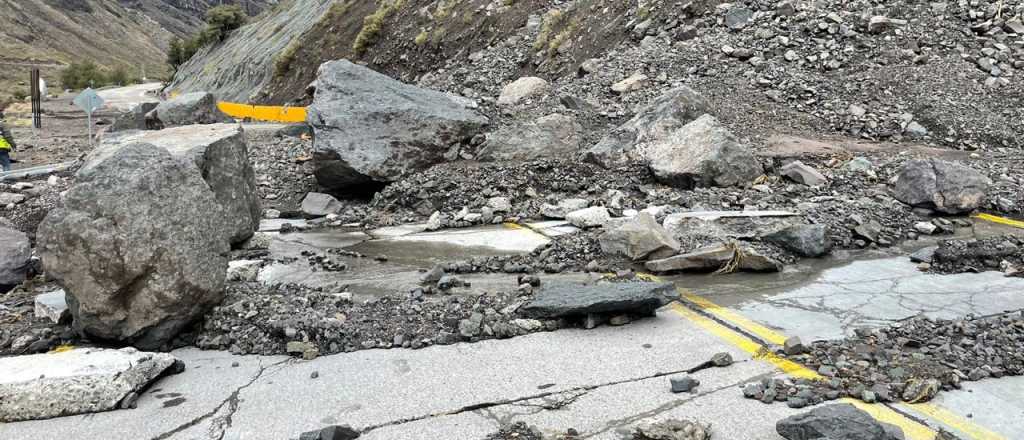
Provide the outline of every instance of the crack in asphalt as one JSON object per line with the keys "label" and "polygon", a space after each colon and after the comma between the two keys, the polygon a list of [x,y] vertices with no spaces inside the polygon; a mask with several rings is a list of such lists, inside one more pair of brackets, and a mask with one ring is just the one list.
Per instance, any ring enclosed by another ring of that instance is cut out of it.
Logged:
{"label": "crack in asphalt", "polygon": [[528,401],[551,398],[558,396],[571,395],[568,398],[548,401],[552,409],[560,409],[572,404],[578,399],[591,391],[606,387],[638,382],[651,379],[684,373],[690,374],[715,366],[709,360],[690,368],[666,372],[659,372],[649,375],[589,385],[582,385],[563,390],[546,392],[509,399],[478,403],[461,407],[454,410],[433,413],[399,419],[368,426],[362,428],[361,433],[365,434],[371,431],[383,428],[397,426],[418,421],[467,413],[475,413],[500,423],[503,419],[493,414],[490,409],[503,406],[537,407],[536,413],[548,410],[544,404],[532,404]]}
{"label": "crack in asphalt", "polygon": [[150,440],[165,440],[183,431],[196,426],[203,421],[215,416],[218,413],[227,405],[229,407],[227,416],[214,418],[208,431],[210,438],[222,439],[227,429],[231,427],[232,419],[239,406],[240,401],[239,397],[241,392],[259,380],[268,369],[291,361],[290,358],[264,366],[260,360],[259,370],[256,373],[248,382],[238,387],[226,398],[219,404],[211,410],[195,418],[172,429],[154,437]]}

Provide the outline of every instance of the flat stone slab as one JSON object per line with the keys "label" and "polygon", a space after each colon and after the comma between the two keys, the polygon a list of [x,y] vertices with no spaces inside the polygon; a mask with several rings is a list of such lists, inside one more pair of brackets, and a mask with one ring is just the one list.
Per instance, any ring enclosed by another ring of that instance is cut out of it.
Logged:
{"label": "flat stone slab", "polygon": [[565,283],[559,283],[544,285],[533,300],[520,308],[519,312],[525,316],[539,318],[554,318],[601,313],[633,313],[645,315],[653,314],[656,309],[665,305],[677,296],[672,285],[668,283],[630,282],[621,283],[601,283],[589,285]]}
{"label": "flat stone slab", "polygon": [[10,422],[41,419],[113,410],[133,402],[137,392],[169,370],[173,369],[178,360],[169,354],[143,352],[130,348],[118,350],[108,349],[80,348],[64,352],[4,358],[0,359],[0,422]]}

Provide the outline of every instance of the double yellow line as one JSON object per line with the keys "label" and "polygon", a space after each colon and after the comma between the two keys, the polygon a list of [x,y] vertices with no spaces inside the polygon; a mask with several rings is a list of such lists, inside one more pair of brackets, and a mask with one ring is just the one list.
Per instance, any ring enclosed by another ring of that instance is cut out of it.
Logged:
{"label": "double yellow line", "polygon": [[[701,296],[679,289],[682,299],[694,309],[678,303],[670,305],[672,311],[712,334],[746,352],[756,359],[770,363],[783,372],[797,378],[820,379],[820,375],[804,366],[774,354],[771,350],[746,335],[751,335],[769,344],[782,345],[787,337],[731,310],[720,306]],[[956,414],[933,404],[897,404],[893,406],[878,404],[868,404],[856,399],[842,399],[868,413],[877,420],[900,427],[909,440],[933,440],[936,432],[923,422],[910,417],[907,413],[916,413],[938,422],[975,440],[1006,440],[1006,438],[970,422]],[[647,275],[648,279],[657,280],[654,276]]]}

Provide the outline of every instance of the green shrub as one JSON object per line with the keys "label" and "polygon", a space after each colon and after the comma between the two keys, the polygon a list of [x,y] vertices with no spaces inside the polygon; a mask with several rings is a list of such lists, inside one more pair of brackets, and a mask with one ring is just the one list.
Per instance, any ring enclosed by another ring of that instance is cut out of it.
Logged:
{"label": "green shrub", "polygon": [[382,0],[381,4],[374,13],[365,17],[363,22],[363,26],[353,43],[352,49],[358,55],[362,55],[366,50],[375,40],[377,36],[383,27],[385,19],[394,13],[402,7],[404,0]]}
{"label": "green shrub", "polygon": [[61,73],[60,80],[63,89],[83,89],[87,87],[100,87],[107,84],[107,78],[95,63],[91,61],[87,61],[79,63],[73,63],[66,68]]}

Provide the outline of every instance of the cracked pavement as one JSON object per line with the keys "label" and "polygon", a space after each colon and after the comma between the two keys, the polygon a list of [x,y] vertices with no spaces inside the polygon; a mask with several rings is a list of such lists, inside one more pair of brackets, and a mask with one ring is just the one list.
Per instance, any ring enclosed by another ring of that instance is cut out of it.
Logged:
{"label": "cracked pavement", "polygon": [[[137,409],[30,422],[0,425],[0,438],[211,439],[286,439],[331,424],[348,424],[366,432],[362,438],[373,440],[426,438],[479,439],[512,421],[525,421],[552,435],[573,427],[587,439],[619,439],[636,424],[650,419],[689,418],[711,423],[715,438],[763,440],[780,438],[773,427],[776,421],[799,411],[780,405],[765,405],[742,397],[741,385],[780,373],[771,363],[756,359],[667,307],[655,318],[617,327],[539,333],[512,339],[432,347],[420,350],[367,350],[302,361],[280,356],[240,356],[185,348],[174,353],[188,365],[186,372],[160,380],[139,398]],[[764,286],[765,293],[731,293],[731,277],[674,279],[681,287],[703,282],[707,297],[781,333],[812,339],[839,336],[858,326],[884,325],[919,313],[941,316],[994,313],[1024,307],[1024,279],[1004,278],[1001,274],[925,275],[901,257],[833,264],[817,273],[801,273],[781,281],[776,274],[742,281]],[[979,414],[979,422],[1009,438],[1024,438],[1023,407],[1013,402],[1007,390],[1024,391],[1024,378],[1004,378],[969,384],[970,392],[943,393],[937,401],[966,419],[991,407],[1006,408],[1014,417]],[[694,393],[672,394],[667,377],[687,371],[702,383]],[[725,368],[709,368],[704,364],[717,352],[729,352],[737,363]],[[717,283],[726,288],[717,290],[708,283]]]}

